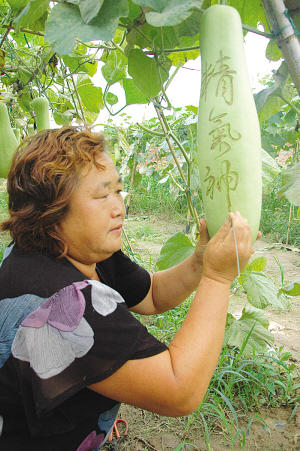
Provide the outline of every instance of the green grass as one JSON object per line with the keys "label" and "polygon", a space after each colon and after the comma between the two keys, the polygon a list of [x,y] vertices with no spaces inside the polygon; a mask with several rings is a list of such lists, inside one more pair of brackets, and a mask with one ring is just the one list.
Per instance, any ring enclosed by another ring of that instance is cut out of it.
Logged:
{"label": "green grass", "polygon": [[[185,194],[181,193],[178,197],[174,197],[169,181],[161,185],[151,177],[144,176],[140,185],[134,188],[128,216],[143,215],[163,215],[167,218],[180,221],[184,224],[187,216],[187,207]],[[278,193],[281,185],[280,176],[274,182],[264,189],[262,201],[262,211],[260,229],[265,237],[271,241],[276,242],[286,243],[288,232],[289,236],[288,243],[295,246],[300,246],[300,220],[297,216],[297,206],[292,210],[292,214],[290,226],[289,225],[290,205],[286,198],[280,198]],[[201,196],[201,192],[194,192],[194,201],[199,216],[203,217],[203,209]],[[125,190],[129,188],[125,186]]]}
{"label": "green grass", "polygon": [[300,246],[300,221],[297,215],[297,207],[292,208],[292,213],[290,227],[289,226],[290,205],[288,201],[284,198],[281,199],[278,193],[280,188],[280,178],[278,178],[263,192],[261,224],[260,228],[264,236],[267,236],[271,241],[286,243],[288,230],[289,228],[289,237],[288,244]]}
{"label": "green grass", "polygon": [[[232,448],[238,443],[242,451],[246,445],[247,437],[250,432],[253,422],[260,422],[264,428],[269,429],[259,414],[254,415],[253,412],[259,412],[261,408],[271,408],[287,406],[293,409],[290,421],[295,414],[300,400],[300,376],[296,371],[296,366],[291,360],[292,355],[281,348],[278,350],[272,349],[262,354],[257,354],[254,349],[251,356],[245,356],[242,351],[236,348],[225,347],[222,351],[219,361],[203,401],[198,410],[188,417],[186,435],[189,428],[201,428],[206,444],[206,451],[210,450],[212,437],[215,432],[224,434],[224,443],[229,443]],[[190,305],[189,299],[171,311],[148,318],[138,316],[139,320],[143,323],[154,336],[168,345],[182,324]],[[249,337],[243,342],[245,346]]]}

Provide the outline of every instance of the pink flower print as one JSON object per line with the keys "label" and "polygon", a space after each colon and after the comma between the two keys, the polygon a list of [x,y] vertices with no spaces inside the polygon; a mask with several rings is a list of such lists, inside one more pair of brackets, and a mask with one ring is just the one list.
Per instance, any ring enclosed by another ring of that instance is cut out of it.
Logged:
{"label": "pink flower print", "polygon": [[98,435],[97,436],[96,431],[93,431],[81,444],[77,449],[76,451],[93,451],[99,448],[102,443],[104,439],[104,434],[102,433]]}

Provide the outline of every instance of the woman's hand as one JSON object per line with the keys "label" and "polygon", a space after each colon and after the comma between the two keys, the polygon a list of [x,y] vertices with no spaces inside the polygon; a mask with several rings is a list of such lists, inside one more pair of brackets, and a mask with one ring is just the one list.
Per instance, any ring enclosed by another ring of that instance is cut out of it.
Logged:
{"label": "woman's hand", "polygon": [[239,260],[240,272],[244,268],[253,252],[252,247],[252,237],[250,227],[246,219],[243,218],[239,212],[234,213],[230,213],[224,224],[212,239],[208,242],[203,258],[203,275],[211,279],[230,285],[238,274],[237,257]]}

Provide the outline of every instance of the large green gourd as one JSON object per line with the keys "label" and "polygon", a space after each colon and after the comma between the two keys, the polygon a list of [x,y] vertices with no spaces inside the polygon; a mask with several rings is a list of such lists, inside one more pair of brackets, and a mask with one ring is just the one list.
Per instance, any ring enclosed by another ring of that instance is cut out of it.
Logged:
{"label": "large green gourd", "polygon": [[244,52],[242,25],[239,14],[235,8],[224,5],[215,5],[208,8],[202,16],[200,27],[201,79],[201,90],[198,117],[198,131],[199,167],[205,214],[209,233],[211,237],[215,234],[224,222],[229,212],[239,211],[248,221],[251,227],[253,242],[255,241],[259,227],[261,211],[262,181],[261,166],[261,142],[259,122],[251,88]]}
{"label": "large green gourd", "polygon": [[32,102],[33,109],[35,113],[36,117],[37,131],[38,132],[42,130],[50,129],[49,103],[48,100],[44,97],[36,97]]}
{"label": "large green gourd", "polygon": [[2,102],[0,102],[0,178],[7,178],[10,168],[13,156],[17,147],[18,143],[10,123],[9,117],[6,105]]}

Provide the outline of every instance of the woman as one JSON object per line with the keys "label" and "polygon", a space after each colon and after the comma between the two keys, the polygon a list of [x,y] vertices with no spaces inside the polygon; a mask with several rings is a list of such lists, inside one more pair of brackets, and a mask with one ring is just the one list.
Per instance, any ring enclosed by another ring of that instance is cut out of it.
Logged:
{"label": "woman", "polygon": [[[162,415],[179,416],[193,412],[200,404],[215,368],[222,344],[231,284],[237,274],[237,262],[233,226],[236,234],[240,268],[244,267],[252,253],[251,232],[246,220],[238,213],[231,213],[219,232],[209,241],[205,221],[201,221],[201,236],[193,254],[177,266],[152,275],[131,261],[121,251],[123,222],[125,213],[122,195],[122,182],[105,148],[103,137],[75,127],[64,127],[58,130],[44,131],[28,139],[15,156],[8,180],[10,218],[2,224],[2,230],[10,232],[13,242],[5,251],[0,273],[0,414],[3,418],[3,430],[0,439],[0,451],[92,451],[105,443],[121,401]],[[174,308],[196,290],[196,294],[183,324],[168,347],[154,338],[130,312],[149,316]]]}

